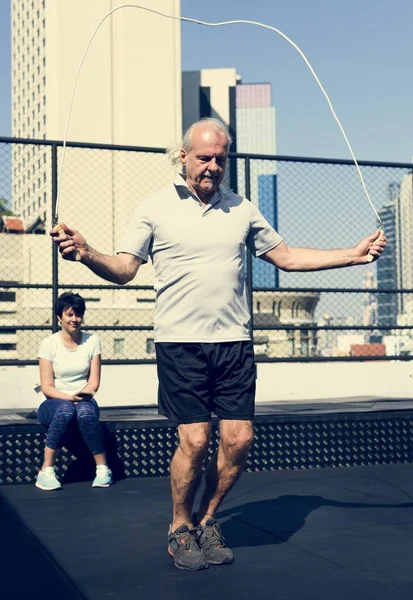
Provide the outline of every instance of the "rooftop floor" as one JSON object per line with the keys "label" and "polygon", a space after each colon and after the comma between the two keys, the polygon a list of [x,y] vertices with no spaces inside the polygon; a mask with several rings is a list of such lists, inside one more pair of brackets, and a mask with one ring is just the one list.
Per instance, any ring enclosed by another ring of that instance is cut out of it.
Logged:
{"label": "rooftop floor", "polygon": [[222,507],[219,517],[228,545],[234,549],[235,564],[193,573],[176,569],[166,550],[166,539],[171,510],[168,478],[131,478],[120,481],[108,489],[92,489],[89,482],[67,484],[58,492],[42,492],[32,485],[0,486],[0,550],[1,560],[0,597],[9,600],[26,600],[30,597],[45,600],[137,600],[172,600],[193,597],[198,600],[215,599],[260,600],[276,598],[287,600],[411,600],[413,593],[412,549],[413,545],[413,465],[383,465],[366,467],[246,473],[230,493]]}

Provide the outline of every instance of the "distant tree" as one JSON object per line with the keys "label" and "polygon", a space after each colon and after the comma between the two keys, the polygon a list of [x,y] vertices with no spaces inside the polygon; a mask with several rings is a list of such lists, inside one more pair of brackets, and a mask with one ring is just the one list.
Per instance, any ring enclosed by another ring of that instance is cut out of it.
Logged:
{"label": "distant tree", "polygon": [[8,204],[9,206],[8,200],[2,197],[0,197],[0,215],[10,216],[14,214],[13,213],[12,211],[8,209]]}

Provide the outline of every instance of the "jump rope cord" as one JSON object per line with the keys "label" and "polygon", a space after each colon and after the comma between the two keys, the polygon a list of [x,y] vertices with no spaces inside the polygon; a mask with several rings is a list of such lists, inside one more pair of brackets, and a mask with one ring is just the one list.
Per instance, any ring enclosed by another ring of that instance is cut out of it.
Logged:
{"label": "jump rope cord", "polygon": [[54,220],[55,225],[58,221],[58,208],[62,183],[65,154],[68,132],[73,104],[76,88],[80,72],[92,42],[99,29],[105,20],[115,12],[124,8],[135,8],[156,14],[165,18],[198,24],[210,27],[214,27],[238,24],[242,24],[253,25],[276,32],[296,49],[310,70],[323,94],[344,138],[358,173],[364,193],[375,215],[380,227],[382,227],[382,221],[370,197],[359,165],[343,127],[335,111],[328,95],[309,61],[303,52],[288,36],[278,29],[272,26],[259,22],[248,20],[234,20],[219,22],[207,22],[191,18],[171,15],[149,8],[134,4],[123,4],[109,11],[99,22],[90,38],[83,55],[78,68],[74,83],[70,102],[63,143],[62,152],[62,158],[59,177]]}

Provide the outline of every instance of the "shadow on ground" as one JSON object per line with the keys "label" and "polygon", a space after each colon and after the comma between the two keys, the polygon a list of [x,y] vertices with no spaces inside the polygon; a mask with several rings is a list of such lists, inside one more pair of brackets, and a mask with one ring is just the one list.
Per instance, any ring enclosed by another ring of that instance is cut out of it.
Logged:
{"label": "shadow on ground", "polygon": [[223,534],[233,548],[251,546],[258,546],[283,543],[287,541],[304,526],[307,518],[312,512],[324,507],[333,507],[349,509],[375,509],[390,508],[394,510],[402,508],[413,508],[413,502],[394,504],[368,503],[335,501],[317,495],[284,495],[277,498],[263,500],[242,504],[219,512],[216,517],[220,518],[230,517],[221,524]]}

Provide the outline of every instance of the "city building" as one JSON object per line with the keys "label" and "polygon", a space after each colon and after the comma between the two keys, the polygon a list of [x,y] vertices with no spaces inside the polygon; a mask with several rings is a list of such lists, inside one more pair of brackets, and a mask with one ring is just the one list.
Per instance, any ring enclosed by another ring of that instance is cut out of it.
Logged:
{"label": "city building", "polygon": [[[400,185],[400,192],[397,198],[395,214],[396,234],[396,253],[398,282],[400,288],[413,289],[413,189],[412,173],[409,173],[404,176]],[[413,316],[413,295],[409,294],[404,294],[399,296],[399,304],[398,309],[399,315],[407,314]]]}
{"label": "city building", "polygon": [[[274,156],[276,152],[276,112],[271,100],[271,84],[267,83],[239,84],[236,88],[236,138],[237,152],[270,155]],[[276,161],[259,159],[251,161],[250,192],[250,200],[255,203],[268,221],[277,229],[278,225],[277,204],[277,188]],[[279,287],[279,272],[273,266],[256,258],[253,262],[253,288],[264,288],[271,289]],[[244,164],[241,160],[237,170],[238,180],[238,189],[242,189],[244,184]]]}
{"label": "city building", "polygon": [[[378,313],[377,290],[377,281],[374,272],[368,271],[365,276],[363,286],[366,290],[366,294],[364,299],[363,318],[363,326],[374,327],[378,326]],[[366,330],[365,336],[365,345],[376,343],[376,344],[381,342],[381,336],[377,329],[372,329],[370,330]]]}
{"label": "city building", "polygon": [[[234,68],[206,69],[198,71],[182,72],[182,122],[184,131],[195,121],[203,117],[213,117],[222,121],[227,125],[233,140],[230,150],[237,153],[276,155],[276,111],[271,99],[271,83],[252,83],[244,84]],[[249,199],[257,205],[262,213],[274,227],[278,228],[277,209],[277,188],[276,161],[256,159],[250,162],[250,182]],[[253,260],[253,287],[272,289],[279,287],[279,272],[274,267],[259,260]],[[245,168],[243,159],[230,159],[224,183],[241,194],[246,194],[245,185]]]}
{"label": "city building", "polygon": [[[150,13],[129,7],[115,12],[103,22],[88,51],[79,76],[68,131],[67,139],[78,142],[163,147],[178,140],[181,133],[181,86],[180,25],[179,20],[165,19]],[[124,3],[120,0],[71,0],[67,3],[47,0],[12,0],[12,137],[52,140],[62,140],[65,136],[69,107],[76,75],[82,58],[92,34],[105,14]],[[139,178],[129,167],[127,156],[116,156],[117,162],[111,154],[74,149],[68,151],[65,164],[61,211],[67,220],[76,217],[84,204],[79,199],[88,193],[87,181],[89,173],[98,172],[97,178],[100,182],[101,210],[108,211],[101,223],[109,221],[108,216],[115,212],[118,221],[122,226],[128,212],[128,199],[119,191],[126,180],[132,189]],[[13,213],[22,217],[28,226],[39,217],[51,224],[51,153],[48,147],[15,144],[13,148],[12,207]],[[176,16],[180,15],[180,0],[146,0],[142,4]],[[148,170],[153,167],[148,159],[139,166]],[[108,230],[111,239],[117,235]]]}
{"label": "city building", "polygon": [[[51,283],[52,251],[48,236],[26,234],[46,232],[52,224],[52,172],[56,174],[60,188],[59,219],[81,230],[91,244],[106,254],[114,254],[127,223],[142,198],[170,182],[174,172],[164,154],[124,151],[94,148],[66,148],[64,168],[62,173],[62,147],[57,147],[57,163],[53,161],[53,148],[49,145],[38,145],[15,141],[11,151],[11,210],[18,220],[3,219],[1,226],[0,247],[7,250],[8,260],[0,275],[0,324],[9,328],[0,338],[0,358],[34,358],[42,331],[29,332],[12,327],[31,324],[50,325],[51,290],[17,287]],[[163,147],[178,141],[182,131],[180,22],[127,6],[116,11],[103,22],[91,44],[79,75],[67,135],[67,141],[128,146]],[[59,140],[65,139],[69,107],[76,75],[89,40],[99,23],[108,12],[124,4],[121,0],[72,0],[65,2],[49,0],[11,0],[12,74],[12,134],[16,139]],[[121,290],[85,290],[89,324],[125,326],[138,323],[151,327],[153,320],[154,296],[150,289],[135,290],[126,288]],[[106,358],[153,357],[153,332],[147,331],[119,332],[102,333]],[[59,261],[59,282],[77,291],[79,285],[102,284],[101,280],[87,270],[65,261]],[[140,4],[179,17],[180,0],[145,0]],[[139,285],[151,288],[154,282],[152,267],[146,265],[139,273]],[[17,223],[24,234],[15,235]],[[1,283],[10,285],[1,289]]]}
{"label": "city building", "polygon": [[[216,118],[226,124],[233,140],[230,151],[234,152],[238,151],[237,144],[236,117],[236,87],[241,83],[241,78],[234,68],[222,68],[218,69],[204,69],[197,71],[182,71],[182,129],[184,133],[191,124],[201,118],[208,117]],[[232,189],[238,190],[237,173],[237,166],[236,161],[230,158],[223,183]]]}
{"label": "city building", "polygon": [[[409,289],[413,289],[413,192],[412,188],[413,182],[411,171],[404,176],[397,191],[394,195],[394,237],[395,259],[393,263],[395,267],[393,281],[398,285],[394,287]],[[392,330],[385,340],[388,355],[413,355],[413,335],[411,329]],[[413,294],[406,293],[397,295],[397,326],[410,327],[413,319]]]}
{"label": "city building", "polygon": [[[8,233],[2,232],[0,236],[0,252],[8,257],[8,261],[0,261],[0,325],[8,329],[0,333],[0,359],[17,360],[36,359],[40,341],[50,333],[52,324],[52,289],[44,287],[50,282],[51,270],[51,245],[49,236],[12,232]],[[86,302],[85,328],[101,327],[97,332],[102,342],[103,355],[105,359],[151,359],[155,358],[153,332],[153,313],[155,294],[154,289],[128,289],[128,286],[115,290],[79,290],[74,282],[72,291],[80,291]],[[87,269],[74,265],[75,270],[87,273]],[[109,326],[119,327],[110,331],[103,329]],[[49,330],[39,330],[38,326],[46,326]],[[97,277],[93,283],[103,283]],[[16,288],[16,282],[24,285]],[[143,329],[136,328],[137,324],[143,326]],[[92,278],[89,272],[89,285]]]}
{"label": "city building", "polygon": [[[398,206],[400,195],[400,184],[394,183],[389,185],[388,192],[388,202],[378,211],[379,213],[388,242],[385,253],[376,264],[377,274],[377,286],[378,290],[395,289],[399,287],[397,252],[396,207]],[[377,319],[378,329],[382,326],[389,327],[393,326],[397,324],[398,307],[398,294],[384,293],[382,294],[377,294]],[[381,330],[385,334],[387,330]]]}
{"label": "city building", "polygon": [[[196,120],[203,117],[216,117],[227,125],[233,139],[230,151],[240,153],[272,156],[276,155],[276,111],[271,98],[271,83],[243,83],[234,68],[227,68],[182,72],[182,122],[184,131]],[[317,336],[314,329],[303,329],[297,332],[286,329],[284,325],[314,326],[314,312],[319,300],[319,294],[305,293],[284,294],[276,291],[279,286],[279,273],[277,269],[261,260],[253,258],[253,289],[254,344],[256,353],[268,356],[314,356],[317,352]],[[277,198],[277,162],[270,159],[254,159],[250,161],[249,199],[257,205],[264,216],[274,227],[278,229]],[[248,195],[245,186],[245,163],[243,158],[237,159],[230,158],[224,183],[242,195]]]}

